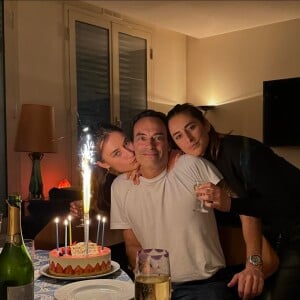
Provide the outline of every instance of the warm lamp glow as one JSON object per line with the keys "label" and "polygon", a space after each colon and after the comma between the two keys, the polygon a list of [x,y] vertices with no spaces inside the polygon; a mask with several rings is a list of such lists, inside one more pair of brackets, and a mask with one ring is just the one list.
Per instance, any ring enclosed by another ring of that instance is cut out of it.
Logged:
{"label": "warm lamp glow", "polygon": [[71,186],[70,182],[66,179],[64,179],[60,181],[58,185],[59,190],[60,189],[63,188],[67,188],[71,187]]}

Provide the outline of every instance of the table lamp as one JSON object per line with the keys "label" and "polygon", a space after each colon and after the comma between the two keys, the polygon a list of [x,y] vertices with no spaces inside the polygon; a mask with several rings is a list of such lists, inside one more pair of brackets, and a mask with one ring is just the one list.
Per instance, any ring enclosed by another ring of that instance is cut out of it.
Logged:
{"label": "table lamp", "polygon": [[15,151],[20,152],[28,152],[29,157],[32,161],[32,169],[29,187],[29,200],[35,200],[44,199],[42,178],[40,168],[40,163],[45,153],[52,153],[56,152],[56,144],[54,134],[55,127],[54,112],[54,107],[45,105],[33,104],[23,104],[21,111],[18,127],[16,138]]}

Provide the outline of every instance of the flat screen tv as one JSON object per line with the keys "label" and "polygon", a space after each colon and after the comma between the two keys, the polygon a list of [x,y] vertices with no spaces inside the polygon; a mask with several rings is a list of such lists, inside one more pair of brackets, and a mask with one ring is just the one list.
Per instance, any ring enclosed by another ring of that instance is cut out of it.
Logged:
{"label": "flat screen tv", "polygon": [[300,77],[298,78],[292,78],[267,81],[263,81],[263,142],[269,146],[300,146]]}

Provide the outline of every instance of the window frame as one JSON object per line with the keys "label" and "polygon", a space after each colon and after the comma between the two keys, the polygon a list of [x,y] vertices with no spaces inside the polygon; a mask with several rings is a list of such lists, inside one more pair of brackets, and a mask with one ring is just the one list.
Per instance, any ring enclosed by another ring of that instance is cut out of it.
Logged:
{"label": "window frame", "polygon": [[71,170],[71,182],[75,185],[80,185],[79,159],[77,133],[77,89],[76,66],[76,49],[75,22],[78,21],[104,28],[109,31],[109,67],[110,73],[109,77],[110,81],[110,122],[118,125],[120,120],[120,102],[119,85],[118,34],[119,32],[146,39],[147,41],[147,103],[153,99],[151,94],[153,90],[152,85],[153,84],[152,75],[153,70],[151,57],[152,41],[152,30],[140,24],[129,22],[125,18],[121,20],[107,15],[107,11],[100,8],[93,10],[79,8],[71,5],[64,5],[66,46],[65,56],[66,66],[66,107],[69,127],[68,129],[69,135],[68,139],[69,151],[71,154],[68,168]]}

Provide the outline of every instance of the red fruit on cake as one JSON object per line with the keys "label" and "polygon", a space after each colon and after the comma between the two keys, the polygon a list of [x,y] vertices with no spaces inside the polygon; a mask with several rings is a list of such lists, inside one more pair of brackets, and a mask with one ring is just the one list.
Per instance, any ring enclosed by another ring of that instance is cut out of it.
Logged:
{"label": "red fruit on cake", "polygon": [[111,250],[106,247],[102,248],[94,243],[88,243],[88,255],[85,254],[85,243],[81,242],[74,245],[70,246],[70,252],[68,248],[67,254],[61,254],[65,252],[63,248],[59,248],[58,252],[56,248],[49,252],[49,273],[53,275],[64,277],[79,276],[86,276],[97,275],[107,273],[111,271]]}

